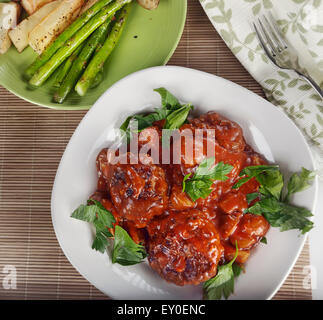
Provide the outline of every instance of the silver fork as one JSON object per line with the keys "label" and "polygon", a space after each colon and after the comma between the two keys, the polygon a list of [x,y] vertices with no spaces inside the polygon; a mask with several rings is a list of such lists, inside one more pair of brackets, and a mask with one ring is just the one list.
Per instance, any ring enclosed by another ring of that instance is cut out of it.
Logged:
{"label": "silver fork", "polygon": [[281,69],[290,70],[294,71],[302,78],[310,84],[317,92],[323,100],[323,91],[317,83],[308,75],[303,71],[297,63],[298,59],[296,50],[287,44],[278,26],[275,21],[274,17],[270,13],[269,18],[263,15],[262,18],[258,18],[258,23],[253,23],[254,28],[260,42],[268,57],[275,65]]}

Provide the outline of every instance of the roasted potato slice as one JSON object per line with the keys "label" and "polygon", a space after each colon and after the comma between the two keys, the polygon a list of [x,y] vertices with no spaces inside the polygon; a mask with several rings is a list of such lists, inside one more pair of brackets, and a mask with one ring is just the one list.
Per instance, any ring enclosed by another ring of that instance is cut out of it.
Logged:
{"label": "roasted potato slice", "polygon": [[156,9],[158,7],[160,0],[137,0],[138,3],[144,8],[150,10]]}
{"label": "roasted potato slice", "polygon": [[46,17],[30,32],[29,37],[29,44],[38,54],[42,53],[45,48],[67,27],[72,23],[79,14],[80,10],[84,3],[84,0],[63,0],[56,9],[55,9]]}
{"label": "roasted potato slice", "polygon": [[4,54],[10,47],[11,45],[11,41],[8,34],[10,29],[16,26],[18,18],[20,14],[21,9],[20,5],[14,2],[10,2],[8,3],[0,3],[0,54]]}
{"label": "roasted potato slice", "polygon": [[9,36],[11,40],[19,52],[22,52],[28,45],[28,41],[29,33],[47,16],[55,9],[58,7],[62,0],[56,0],[58,1],[51,2],[45,5],[30,16],[19,23],[17,27],[9,31]]}
{"label": "roasted potato slice", "polygon": [[35,12],[39,9],[46,4],[50,2],[52,2],[55,0],[22,0],[21,3],[23,7],[29,15],[33,14]]}

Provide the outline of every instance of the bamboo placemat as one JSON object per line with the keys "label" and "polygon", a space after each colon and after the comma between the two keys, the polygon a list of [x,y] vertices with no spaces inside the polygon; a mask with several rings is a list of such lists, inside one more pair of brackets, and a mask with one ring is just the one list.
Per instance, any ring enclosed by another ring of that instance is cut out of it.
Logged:
{"label": "bamboo placemat", "polygon": [[[59,161],[72,134],[86,112],[55,111],[35,106],[16,97],[3,88],[0,88],[0,299],[108,299],[78,273],[65,257],[56,239],[51,220],[50,203],[52,186]],[[263,96],[262,90],[231,53],[209,22],[197,0],[188,0],[188,14],[185,30],[179,46],[169,64],[194,68],[212,73],[233,81]],[[304,289],[303,282],[305,276],[303,272],[304,266],[309,265],[309,249],[307,243],[295,267],[274,299],[311,299],[312,294],[310,289]],[[5,274],[3,268],[7,265],[14,265],[17,271],[17,289],[5,290],[2,284]]]}

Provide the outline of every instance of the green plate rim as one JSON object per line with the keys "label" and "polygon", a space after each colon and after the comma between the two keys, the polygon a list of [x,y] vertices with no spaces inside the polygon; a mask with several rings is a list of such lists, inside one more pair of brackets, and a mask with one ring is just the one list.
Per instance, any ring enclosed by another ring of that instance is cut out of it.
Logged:
{"label": "green plate rim", "polygon": [[[2,86],[17,97],[18,97],[25,101],[38,106],[54,110],[77,111],[88,110],[93,106],[84,106],[80,107],[70,106],[62,106],[58,105],[56,106],[41,104],[34,101],[15,92],[15,90],[11,88],[6,87],[5,85],[1,83],[1,79],[0,81],[0,85]],[[161,65],[162,66],[166,65],[167,63],[173,55],[178,46],[179,43],[183,34],[184,28],[186,23],[187,13],[187,0],[184,3],[184,5],[183,10],[181,18],[181,22],[178,34],[176,40],[173,45],[169,53],[166,57]],[[107,90],[109,89],[108,87]]]}

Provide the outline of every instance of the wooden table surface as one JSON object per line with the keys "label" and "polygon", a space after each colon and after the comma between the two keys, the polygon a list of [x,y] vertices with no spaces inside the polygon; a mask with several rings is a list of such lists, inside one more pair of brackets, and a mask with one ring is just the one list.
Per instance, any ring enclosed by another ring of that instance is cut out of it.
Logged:
{"label": "wooden table surface", "polygon": [[[50,208],[51,190],[59,161],[72,134],[86,112],[82,111],[55,111],[33,105],[16,97],[4,88],[0,88],[0,271],[0,299],[108,299],[79,274],[65,257],[56,239],[51,220]],[[169,64],[193,68],[208,72],[230,80],[264,97],[261,88],[235,58],[211,25],[197,0],[188,0],[188,12],[186,26],[179,45]],[[293,270],[276,295],[274,299],[311,299],[312,294],[311,289],[305,289],[303,283],[304,278],[303,267],[309,265],[309,249],[307,243]],[[14,266],[17,273],[17,288],[7,290],[2,284],[7,267]]]}

